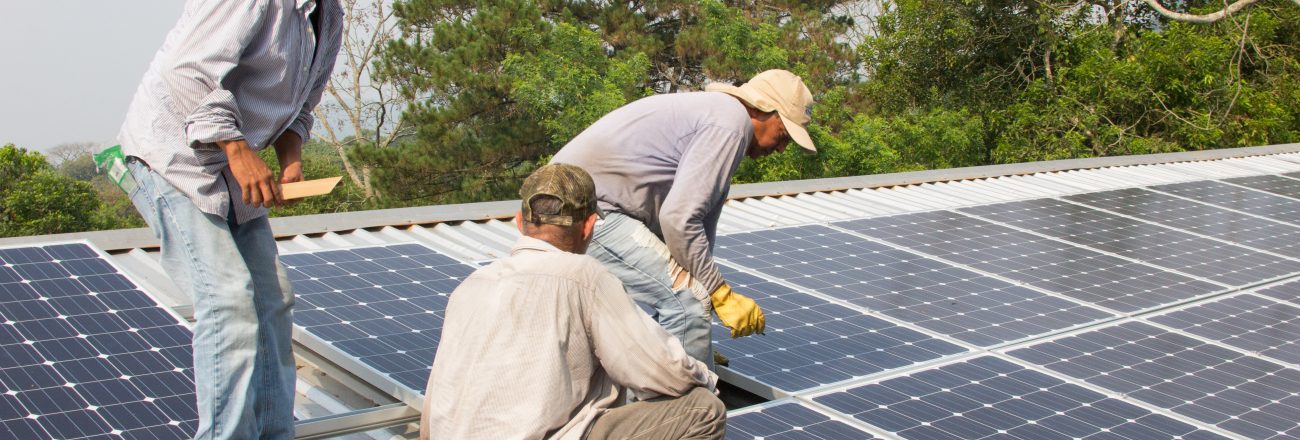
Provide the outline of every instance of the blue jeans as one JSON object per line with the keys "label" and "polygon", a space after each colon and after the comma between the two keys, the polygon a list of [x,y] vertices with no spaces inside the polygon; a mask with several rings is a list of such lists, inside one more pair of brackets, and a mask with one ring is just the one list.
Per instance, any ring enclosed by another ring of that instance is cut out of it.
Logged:
{"label": "blue jeans", "polygon": [[127,164],[138,186],[129,197],[161,242],[162,265],[177,286],[192,295],[196,322],[193,331],[194,370],[199,423],[195,439],[290,439],[294,436],[293,402],[296,370],[291,344],[293,292],[277,257],[277,246],[266,216],[237,225],[233,211],[226,218],[201,212],[186,196],[145,165],[132,157]]}
{"label": "blue jeans", "polygon": [[711,306],[704,288],[692,278],[677,288],[673,287],[679,273],[684,270],[671,256],[666,245],[640,221],[620,213],[610,212],[596,226],[587,254],[597,259],[612,273],[622,281],[627,292],[634,300],[654,310],[655,318],[662,327],[679,339],[688,354],[712,367],[713,361],[711,345]]}

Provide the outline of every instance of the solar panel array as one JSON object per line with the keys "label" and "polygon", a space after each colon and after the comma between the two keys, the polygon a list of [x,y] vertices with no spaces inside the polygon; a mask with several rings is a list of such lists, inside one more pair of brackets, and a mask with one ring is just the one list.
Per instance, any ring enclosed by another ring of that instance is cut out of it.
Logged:
{"label": "solar panel array", "polygon": [[770,403],[762,407],[729,415],[727,421],[726,440],[805,439],[822,439],[826,440],[847,439],[874,440],[874,435],[860,428],[832,418],[828,413],[812,405],[790,399]]}
{"label": "solar panel array", "polygon": [[1224,179],[1222,180],[1226,182],[1283,196],[1294,198],[1300,198],[1300,179],[1294,178],[1290,178],[1279,175],[1259,175]]}
{"label": "solar panel array", "polygon": [[738,292],[743,292],[762,305],[766,319],[766,336],[731,339],[726,328],[716,323],[713,328],[714,347],[724,355],[731,357],[733,370],[784,391],[793,392],[852,379],[964,352],[964,348],[841,305],[723,266],[723,275]]}
{"label": "solar panel array", "polygon": [[1253,248],[1277,253],[1290,257],[1300,257],[1300,227],[1295,226],[1245,213],[1199,203],[1191,203],[1185,199],[1139,188],[1067,196],[1063,199],[1108,210],[1120,214],[1126,215]]}
{"label": "solar panel array", "polygon": [[1091,249],[1078,246],[950,211],[938,211],[844,222],[835,225],[893,244],[1062,295],[1087,303],[1126,313],[1145,310],[1224,290],[1223,286]]}
{"label": "solar panel array", "polygon": [[1217,181],[1210,180],[1151,186],[1149,189],[1183,197],[1195,201],[1224,208],[1230,210],[1250,214],[1283,222],[1293,225],[1300,225],[1300,200]]}
{"label": "solar panel array", "polygon": [[823,226],[805,226],[730,235],[718,238],[715,255],[756,272],[775,277],[807,289],[976,345],[991,346],[1109,318],[1112,314],[1062,298],[1051,296],[948,264],[865,240],[855,235]]}
{"label": "solar panel array", "polygon": [[[1257,439],[1300,434],[1282,414],[1300,414],[1300,371],[1294,368],[1300,336],[1300,282],[1273,286],[1254,293],[1231,294],[1300,275],[1300,202],[1277,195],[1286,184],[1270,178],[1272,194],[1220,181],[1164,185],[997,204],[732,234],[719,237],[714,254],[728,265],[723,274],[740,293],[750,293],[784,325],[787,313],[822,306],[818,298],[966,344],[971,350],[926,363],[793,392],[795,401],[819,411],[852,418],[851,423],[907,438],[1224,438],[1228,433]],[[752,353],[781,354],[762,347],[762,337],[729,341],[723,331],[715,331],[715,344],[732,358],[731,370],[751,368]],[[824,317],[795,321],[816,328],[831,328]],[[754,376],[767,384],[775,378]]]}
{"label": "solar panel array", "polygon": [[0,351],[0,438],[29,439],[134,438],[189,438],[197,427],[194,391],[190,329],[143,292],[87,244],[68,244],[0,249]]}
{"label": "solar panel array", "polygon": [[[732,288],[757,300],[767,314],[767,335],[732,339],[721,325],[714,325],[714,347],[731,359],[729,372],[786,399],[733,413],[727,438],[1129,438],[1221,438],[1221,434],[1264,438],[1300,435],[1300,322],[1300,282],[1278,282],[1300,274],[1300,180],[1299,176],[1260,176],[1155,186],[731,234],[718,237],[715,253]],[[188,330],[86,245],[0,250],[0,438],[79,438],[99,435],[178,437],[194,429]],[[295,338],[380,388],[411,396],[422,393],[439,339],[449,293],[476,268],[416,243],[282,255],[296,292]]]}
{"label": "solar panel array", "polygon": [[1156,323],[1251,352],[1292,364],[1300,364],[1300,307],[1250,294],[1245,294],[1215,301],[1151,318]]}
{"label": "solar panel array", "polygon": [[[1059,200],[1038,200],[990,205],[962,210],[986,218],[1073,243],[1230,286],[1243,286],[1284,276],[1300,271],[1300,261],[1282,258],[1145,221],[1116,215]],[[1091,195],[1070,197],[1088,199]]]}
{"label": "solar panel array", "polygon": [[449,293],[476,267],[454,260],[420,244],[399,244],[285,255],[281,257],[297,294],[294,316],[296,326],[316,340],[337,350],[369,371],[418,394],[423,394],[437,346]]}
{"label": "solar panel array", "polygon": [[1300,421],[1295,416],[1300,413],[1300,370],[1142,322],[1133,321],[1030,346],[1010,352],[1013,356],[1161,408],[1252,438],[1300,437]]}
{"label": "solar panel array", "polygon": [[1214,439],[1224,437],[1051,376],[993,356],[983,356],[865,385],[818,395],[813,401],[905,438],[946,439],[1016,438],[1021,439],[1085,438],[1110,438],[1119,439],[1152,438]]}

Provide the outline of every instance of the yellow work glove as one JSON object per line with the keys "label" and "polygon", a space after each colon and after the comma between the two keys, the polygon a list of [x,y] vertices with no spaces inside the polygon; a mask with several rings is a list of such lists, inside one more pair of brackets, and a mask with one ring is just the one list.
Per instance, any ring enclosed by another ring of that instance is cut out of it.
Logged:
{"label": "yellow work glove", "polygon": [[762,310],[753,300],[737,293],[733,292],[729,284],[724,283],[711,293],[711,301],[713,308],[719,319],[727,328],[731,329],[731,336],[735,338],[750,335],[755,333],[762,334],[765,327],[765,322]]}

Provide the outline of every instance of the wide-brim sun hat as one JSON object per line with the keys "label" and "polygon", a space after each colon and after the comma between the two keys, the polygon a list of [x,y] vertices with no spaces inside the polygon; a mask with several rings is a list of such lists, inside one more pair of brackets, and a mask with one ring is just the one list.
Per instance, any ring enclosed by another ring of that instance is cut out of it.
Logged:
{"label": "wide-brim sun hat", "polygon": [[806,128],[811,121],[813,96],[800,77],[784,70],[774,69],[762,72],[754,76],[751,80],[740,86],[717,82],[706,85],[705,91],[726,93],[736,97],[760,111],[778,113],[789,136],[795,143],[812,152],[817,150]]}

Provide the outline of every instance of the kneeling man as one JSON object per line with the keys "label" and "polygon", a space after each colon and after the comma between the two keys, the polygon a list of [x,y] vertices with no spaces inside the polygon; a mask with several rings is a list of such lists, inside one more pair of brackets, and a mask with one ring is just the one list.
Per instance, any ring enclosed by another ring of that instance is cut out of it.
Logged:
{"label": "kneeling man", "polygon": [[[622,282],[591,257],[584,255],[597,218],[594,184],[587,172],[573,165],[553,164],[540,168],[526,179],[520,191],[523,202],[516,221],[522,236],[512,249],[511,255],[473,273],[452,293],[426,394],[421,438],[448,439],[496,438],[522,439],[637,438],[641,439],[722,438],[725,428],[725,408],[713,392],[717,378],[703,363],[687,355],[679,341],[641,311],[624,291]],[[641,401],[624,405],[629,391]]]}

